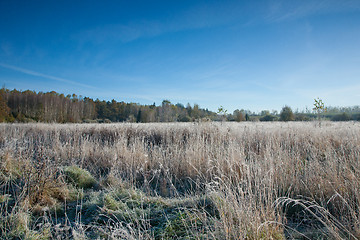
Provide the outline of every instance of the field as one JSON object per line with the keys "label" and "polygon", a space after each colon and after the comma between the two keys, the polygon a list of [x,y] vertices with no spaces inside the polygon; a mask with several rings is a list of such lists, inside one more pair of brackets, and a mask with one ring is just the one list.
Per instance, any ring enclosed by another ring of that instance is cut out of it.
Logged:
{"label": "field", "polygon": [[0,234],[2,239],[355,239],[360,238],[360,124],[356,122],[337,123],[323,122],[320,127],[317,122],[261,123],[208,123],[97,124],[0,124]]}

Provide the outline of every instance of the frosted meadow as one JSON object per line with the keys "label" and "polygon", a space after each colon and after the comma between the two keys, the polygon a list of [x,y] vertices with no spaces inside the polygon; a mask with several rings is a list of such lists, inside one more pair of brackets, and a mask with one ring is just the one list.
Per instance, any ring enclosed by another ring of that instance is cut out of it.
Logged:
{"label": "frosted meadow", "polygon": [[1,185],[0,192],[1,211],[0,232],[4,239],[24,238],[29,239],[323,239],[357,239],[360,235],[358,207],[360,198],[360,124],[356,122],[337,123],[324,121],[320,127],[315,122],[261,123],[211,123],[81,124],[0,124]]}

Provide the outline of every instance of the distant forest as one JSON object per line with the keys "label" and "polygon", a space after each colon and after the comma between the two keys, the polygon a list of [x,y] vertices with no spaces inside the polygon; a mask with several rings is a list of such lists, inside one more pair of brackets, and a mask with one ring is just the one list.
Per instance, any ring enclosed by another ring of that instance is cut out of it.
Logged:
{"label": "distant forest", "polygon": [[[26,91],[10,90],[3,87],[0,91],[0,122],[32,122],[83,123],[138,122],[144,123],[151,122],[180,122],[203,121],[280,121],[309,121],[317,119],[319,116],[311,110],[293,112],[291,108],[287,106],[282,109],[281,112],[264,110],[259,113],[251,112],[250,110],[238,109],[233,112],[228,114],[224,109],[218,113],[201,108],[195,103],[192,107],[189,103],[185,106],[180,103],[174,104],[167,100],[163,100],[162,104],[158,106],[154,104],[150,105],[144,105],[133,103],[118,102],[114,100],[110,101],[96,100],[86,97],[77,96],[76,94],[68,95],[60,94],[54,91],[44,93],[27,90]],[[334,121],[348,121],[353,120],[360,121],[360,106],[352,107],[327,107],[328,110],[319,117],[323,118]]]}

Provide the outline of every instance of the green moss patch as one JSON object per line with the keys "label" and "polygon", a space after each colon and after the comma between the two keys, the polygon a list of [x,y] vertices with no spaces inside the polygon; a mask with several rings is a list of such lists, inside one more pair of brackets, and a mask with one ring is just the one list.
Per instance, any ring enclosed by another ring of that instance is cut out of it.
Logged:
{"label": "green moss patch", "polygon": [[95,179],[88,171],[77,166],[74,165],[72,166],[65,167],[64,172],[67,178],[68,182],[76,186],[77,187],[86,189],[95,187],[97,185],[97,181]]}

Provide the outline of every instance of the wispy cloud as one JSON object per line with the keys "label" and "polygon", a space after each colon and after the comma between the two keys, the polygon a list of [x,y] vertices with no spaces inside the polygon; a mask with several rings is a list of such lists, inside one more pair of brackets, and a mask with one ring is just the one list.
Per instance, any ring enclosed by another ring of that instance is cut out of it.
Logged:
{"label": "wispy cloud", "polygon": [[122,42],[127,43],[142,38],[149,38],[159,36],[166,33],[205,28],[222,25],[235,20],[241,13],[241,6],[235,1],[224,4],[209,4],[196,5],[165,20],[163,19],[160,20],[155,18],[146,20],[136,19],[130,22],[122,22],[111,24],[107,24],[99,26],[94,26],[86,30],[81,31],[73,35],[74,39],[84,42],[91,42],[95,44],[99,44],[113,42]]}
{"label": "wispy cloud", "polygon": [[292,20],[309,16],[316,14],[323,14],[335,12],[354,11],[360,11],[360,2],[356,0],[340,0],[342,1],[334,0],[320,0],[316,1],[310,0],[295,0],[289,1],[285,0],[277,1],[271,1],[269,2],[267,14],[265,14],[265,20],[269,22],[279,22],[288,20]]}
{"label": "wispy cloud", "polygon": [[195,26],[191,26],[177,25],[174,23],[166,23],[154,20],[155,21],[151,21],[147,20],[124,24],[121,23],[117,24],[109,24],[97,27],[82,31],[75,35],[74,38],[79,40],[83,42],[91,42],[95,44],[110,43],[114,43],[119,42],[126,43],[131,42],[138,39],[145,38],[150,38],[162,35],[162,34],[170,32],[175,32],[187,29],[195,28],[199,28],[203,27],[199,24]]}
{"label": "wispy cloud", "polygon": [[61,78],[54,76],[41,73],[27,69],[22,68],[15,66],[2,63],[0,63],[0,65],[1,67],[13,70],[19,72],[29,75],[33,76],[40,77],[53,80],[60,82],[66,83],[83,87],[95,89],[95,87],[85,84],[80,83],[73,81],[67,79]]}
{"label": "wispy cloud", "polygon": [[90,42],[97,45],[100,44],[118,43],[119,42],[126,43],[143,38],[150,38],[173,32],[209,28],[224,25],[231,23],[241,23],[251,10],[255,8],[262,9],[254,11],[258,13],[251,17],[248,24],[255,22],[259,19],[268,23],[273,23],[297,19],[307,17],[312,15],[339,12],[360,11],[360,1],[356,0],[292,0],[270,0],[265,2],[264,7],[259,7],[258,4],[247,4],[236,1],[230,1],[225,4],[213,3],[195,5],[184,11],[178,13],[172,17],[160,20],[156,18],[150,19],[134,19],[129,22],[121,22],[96,26],[92,26],[73,35],[73,38],[81,43]]}
{"label": "wispy cloud", "polygon": [[109,24],[97,27],[82,31],[75,35],[74,38],[84,42],[91,42],[95,44],[100,44],[106,42],[130,42],[142,37],[152,37],[161,34],[161,32],[165,31],[161,23],[155,22],[146,21],[142,22],[125,24]]}

